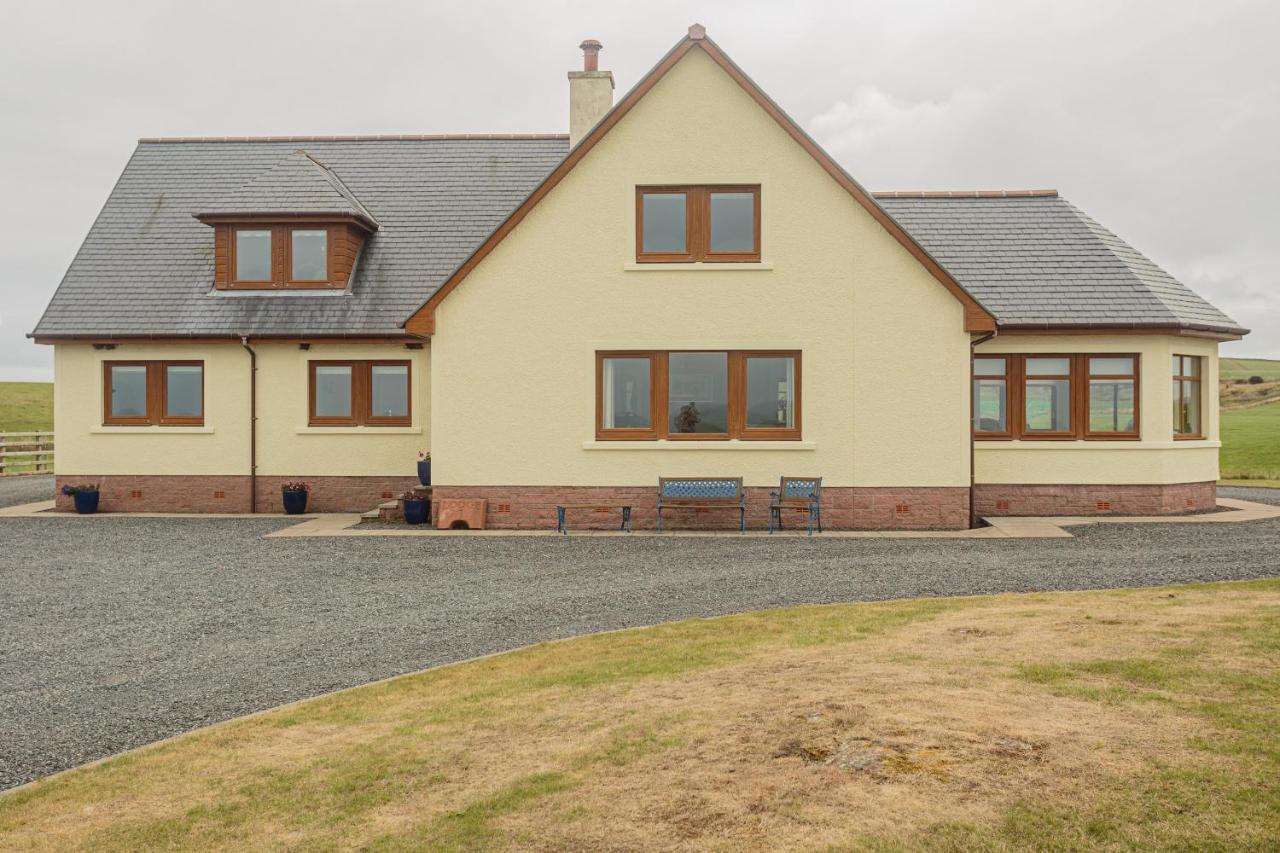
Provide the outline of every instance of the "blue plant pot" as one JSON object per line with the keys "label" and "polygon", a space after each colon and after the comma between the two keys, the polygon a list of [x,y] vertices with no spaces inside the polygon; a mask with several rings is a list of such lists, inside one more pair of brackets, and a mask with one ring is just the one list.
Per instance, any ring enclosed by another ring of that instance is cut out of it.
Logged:
{"label": "blue plant pot", "polygon": [[287,514],[303,514],[306,509],[308,498],[308,492],[304,490],[282,490],[282,496],[284,509]]}
{"label": "blue plant pot", "polygon": [[431,485],[431,460],[417,461],[417,466],[418,478],[421,485],[425,487]]}
{"label": "blue plant pot", "polygon": [[96,513],[98,509],[100,493],[97,491],[90,491],[88,492],[78,492],[72,495],[75,509],[78,514],[91,514]]}
{"label": "blue plant pot", "polygon": [[428,510],[428,502],[424,499],[405,499],[403,502],[403,510],[406,523],[411,524],[423,524],[427,522]]}

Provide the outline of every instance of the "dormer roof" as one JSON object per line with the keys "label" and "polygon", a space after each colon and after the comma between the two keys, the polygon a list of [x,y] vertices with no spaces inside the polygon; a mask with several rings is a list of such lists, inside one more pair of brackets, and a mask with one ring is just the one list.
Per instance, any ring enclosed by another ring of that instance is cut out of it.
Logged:
{"label": "dormer roof", "polygon": [[306,150],[297,149],[247,183],[214,199],[192,214],[203,222],[224,218],[323,216],[355,220],[370,230],[377,230],[380,223],[333,170]]}

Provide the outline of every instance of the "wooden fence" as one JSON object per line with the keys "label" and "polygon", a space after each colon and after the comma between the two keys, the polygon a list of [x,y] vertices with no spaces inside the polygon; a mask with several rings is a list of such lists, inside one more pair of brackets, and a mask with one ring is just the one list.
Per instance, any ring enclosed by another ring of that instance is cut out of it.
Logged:
{"label": "wooden fence", "polygon": [[0,432],[0,476],[39,473],[51,473],[53,469],[54,447],[54,432]]}

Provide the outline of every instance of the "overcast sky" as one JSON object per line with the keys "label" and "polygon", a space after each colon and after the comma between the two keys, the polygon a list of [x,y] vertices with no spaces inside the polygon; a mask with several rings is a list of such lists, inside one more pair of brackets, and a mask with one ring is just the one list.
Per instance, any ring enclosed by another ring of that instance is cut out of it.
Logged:
{"label": "overcast sky", "polygon": [[0,70],[0,380],[51,380],[52,350],[25,340],[141,136],[566,131],[567,71],[580,65],[579,41],[590,36],[604,42],[600,67],[613,70],[621,95],[696,21],[863,184],[872,189],[1054,188],[1255,333],[1223,348],[1226,354],[1280,357],[1280,50],[1280,4],[1273,2],[1080,2],[903,2],[666,2],[430,2],[25,2],[0,0],[5,34]]}

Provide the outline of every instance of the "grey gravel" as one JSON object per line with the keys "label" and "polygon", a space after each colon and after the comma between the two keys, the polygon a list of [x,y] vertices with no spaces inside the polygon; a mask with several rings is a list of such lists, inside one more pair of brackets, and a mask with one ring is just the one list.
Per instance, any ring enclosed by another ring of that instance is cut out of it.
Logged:
{"label": "grey gravel", "polygon": [[[671,620],[798,604],[1013,591],[1094,588],[1280,576],[1280,520],[1234,525],[1105,525],[1077,528],[1071,540],[921,540],[475,537],[466,539],[376,538],[261,539],[262,534],[290,523],[284,520],[98,518],[94,519],[0,519],[0,789],[193,728],[340,688],[552,638]],[[1280,493],[1231,489],[1222,493],[1280,503]]]}
{"label": "grey gravel", "polygon": [[13,475],[0,478],[0,507],[6,507],[52,499],[54,495],[54,477],[50,475]]}

